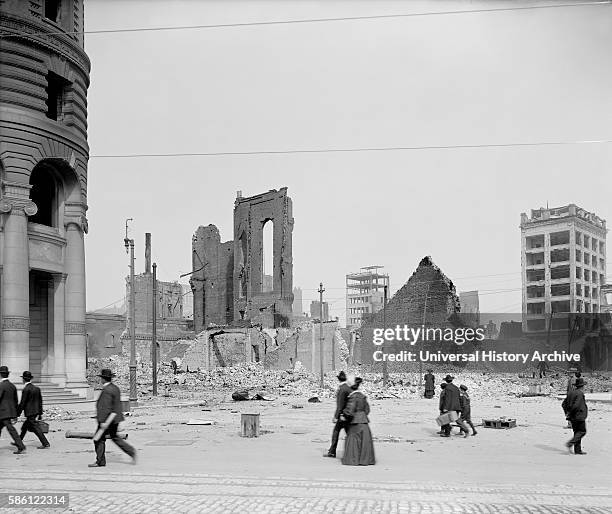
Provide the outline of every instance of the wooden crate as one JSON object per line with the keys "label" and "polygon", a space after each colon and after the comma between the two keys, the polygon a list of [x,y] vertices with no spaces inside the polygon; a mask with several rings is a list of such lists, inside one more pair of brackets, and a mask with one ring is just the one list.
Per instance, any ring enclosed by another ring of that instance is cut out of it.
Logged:
{"label": "wooden crate", "polygon": [[260,433],[260,414],[241,414],[241,437],[253,438],[254,437],[259,437]]}
{"label": "wooden crate", "polygon": [[482,424],[483,428],[506,429],[512,428],[516,427],[516,419],[504,418],[502,419],[499,418],[495,419],[483,419]]}

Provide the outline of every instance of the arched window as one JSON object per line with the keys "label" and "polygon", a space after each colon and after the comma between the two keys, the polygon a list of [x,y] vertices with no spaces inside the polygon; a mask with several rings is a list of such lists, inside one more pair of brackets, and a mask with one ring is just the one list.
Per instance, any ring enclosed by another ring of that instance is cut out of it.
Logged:
{"label": "arched window", "polygon": [[268,292],[273,291],[274,287],[273,286],[274,260],[273,259],[274,255],[273,234],[273,220],[265,220],[262,231],[262,292]]}
{"label": "arched window", "polygon": [[36,214],[28,219],[30,222],[53,227],[58,227],[58,197],[59,189],[55,171],[53,167],[43,161],[36,166],[33,170],[30,177],[31,190],[30,191],[30,198],[36,205],[38,209]]}

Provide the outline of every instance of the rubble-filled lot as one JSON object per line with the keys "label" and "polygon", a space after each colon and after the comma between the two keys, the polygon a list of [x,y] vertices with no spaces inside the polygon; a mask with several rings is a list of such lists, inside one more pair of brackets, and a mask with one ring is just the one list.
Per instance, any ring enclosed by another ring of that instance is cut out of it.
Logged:
{"label": "rubble-filled lot", "polygon": [[[234,391],[246,389],[252,394],[260,393],[267,397],[297,396],[307,398],[314,396],[326,398],[334,395],[338,384],[335,371],[328,373],[324,380],[324,388],[320,387],[319,378],[297,364],[293,370],[266,370],[261,364],[251,363],[238,366],[186,372],[181,370],[174,374],[170,363],[162,363],[158,372],[158,390],[160,396],[186,400],[199,398],[201,392],[215,391],[223,398],[230,398]],[[454,383],[466,385],[471,396],[476,398],[515,397],[534,395],[555,395],[567,391],[567,373],[553,371],[541,379],[522,376],[518,374],[479,372],[448,368],[436,375],[436,388],[448,372],[455,377]],[[423,390],[419,383],[420,373],[390,373],[388,385],[384,387],[381,373],[355,368],[347,371],[363,378],[362,392],[373,398],[417,399],[422,396]],[[101,368],[111,368],[117,375],[115,382],[125,394],[129,391],[128,369],[129,358],[122,356],[113,356],[106,359],[90,359],[89,376],[91,383],[100,385],[96,376]],[[137,376],[139,399],[145,400],[151,397],[152,387],[152,369],[149,363],[138,363]],[[584,373],[587,383],[585,392],[604,392],[612,390],[612,381],[609,376],[596,373]]]}

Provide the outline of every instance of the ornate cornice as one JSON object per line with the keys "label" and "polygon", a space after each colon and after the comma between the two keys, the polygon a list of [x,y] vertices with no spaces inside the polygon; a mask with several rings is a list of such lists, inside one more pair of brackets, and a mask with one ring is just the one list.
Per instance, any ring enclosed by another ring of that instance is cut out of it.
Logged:
{"label": "ornate cornice", "polygon": [[53,53],[62,55],[78,66],[85,75],[88,82],[91,65],[89,59],[83,49],[74,41],[70,39],[68,35],[56,33],[52,28],[41,22],[37,22],[34,18],[28,19],[3,12],[0,16],[0,25],[3,35],[10,35],[12,39],[18,39],[25,40],[35,45],[41,46]]}

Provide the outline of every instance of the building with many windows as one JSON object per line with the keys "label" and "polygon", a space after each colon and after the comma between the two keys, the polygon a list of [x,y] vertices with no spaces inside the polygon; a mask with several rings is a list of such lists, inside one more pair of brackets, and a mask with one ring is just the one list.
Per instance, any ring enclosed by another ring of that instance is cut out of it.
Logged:
{"label": "building with many windows", "polygon": [[389,287],[389,275],[381,272],[382,266],[369,266],[361,268],[359,272],[346,275],[346,323],[347,327],[358,327],[361,323],[364,314],[372,314],[378,312],[383,308],[384,296],[384,289]]}
{"label": "building with many windows", "polygon": [[572,204],[563,207],[532,210],[530,218],[526,213],[521,214],[522,309],[523,315],[523,331],[528,332],[547,331],[552,320],[551,330],[567,328],[566,320],[560,319],[557,327],[554,318],[557,313],[600,313],[602,304],[601,286],[606,284],[606,221],[576,205]]}

